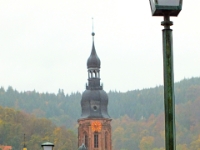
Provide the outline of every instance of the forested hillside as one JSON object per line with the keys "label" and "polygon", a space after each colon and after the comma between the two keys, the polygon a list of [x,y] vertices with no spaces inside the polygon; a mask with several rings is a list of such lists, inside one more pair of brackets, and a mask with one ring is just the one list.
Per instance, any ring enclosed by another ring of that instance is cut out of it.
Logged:
{"label": "forested hillside", "polygon": [[[0,89],[0,105],[4,107],[9,107],[14,108],[18,110],[22,110],[38,117],[45,117],[51,119],[55,123],[59,125],[64,125],[68,127],[73,127],[76,123],[81,114],[81,108],[80,103],[81,97],[81,93],[72,93],[69,95],[64,94],[63,90],[59,90],[57,94],[47,93],[39,93],[35,91],[31,91],[19,92],[10,86],[7,90],[2,87]],[[152,114],[156,116],[164,111],[163,98],[163,86],[159,86],[157,87],[140,90],[135,90],[124,93],[113,91],[108,92],[109,100],[108,110],[111,117],[115,119],[125,115],[133,119],[138,120],[142,118],[148,118]],[[192,78],[190,79],[185,79],[175,84],[175,96],[177,105],[187,103],[188,101],[192,102],[199,97],[200,85],[200,78]],[[66,122],[66,120],[71,120],[69,121]]]}
{"label": "forested hillside", "polygon": [[0,105],[0,145],[11,145],[13,148],[13,150],[19,150],[23,148],[24,140],[24,134],[26,134],[26,144],[29,150],[30,149],[39,150],[41,149],[41,145],[43,142],[50,141],[54,143],[55,145],[55,150],[66,150],[66,146],[68,150],[73,150],[77,149],[77,137],[72,131],[68,130],[64,127],[55,127],[50,120],[43,118],[38,119],[36,118],[32,115],[25,113],[26,112],[17,111],[11,108],[2,108]]}
{"label": "forested hillside", "polygon": [[[164,110],[163,91],[163,86],[156,86],[158,87],[146,89],[129,91],[125,93],[114,91],[108,92],[109,102],[108,110],[110,115],[113,119],[112,123],[113,129],[113,150],[132,150],[134,146],[134,150],[162,150],[164,146],[164,119],[163,114]],[[35,91],[31,91],[19,92],[11,87],[7,89],[1,87],[0,92],[0,105],[4,107],[8,107],[23,111],[38,117],[44,117],[50,119],[57,125],[62,125],[73,130],[75,133],[77,130],[77,120],[81,114],[80,99],[81,101],[81,93],[72,93],[69,95],[64,94],[63,90],[59,90],[57,94],[47,93],[39,93]],[[198,126],[200,123],[200,78],[192,78],[190,79],[185,79],[175,84],[176,119],[177,139],[177,150],[197,150],[197,147],[200,147],[200,129]]]}

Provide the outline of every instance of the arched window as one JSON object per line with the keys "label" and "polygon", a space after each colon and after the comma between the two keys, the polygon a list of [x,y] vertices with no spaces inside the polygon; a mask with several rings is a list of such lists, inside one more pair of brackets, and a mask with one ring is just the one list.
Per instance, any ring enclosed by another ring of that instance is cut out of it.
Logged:
{"label": "arched window", "polygon": [[96,73],[94,69],[93,74],[93,78],[96,78]]}
{"label": "arched window", "polygon": [[93,74],[90,70],[90,78],[93,78]]}
{"label": "arched window", "polygon": [[94,148],[98,148],[98,133],[96,131],[94,134]]}
{"label": "arched window", "polygon": [[88,136],[85,131],[84,138],[84,142],[87,149],[88,146]]}
{"label": "arched window", "polygon": [[106,131],[105,136],[105,149],[107,150],[108,146],[107,147],[108,141],[107,142],[108,139],[108,135]]}
{"label": "arched window", "polygon": [[94,71],[95,75],[95,78],[97,78],[97,73],[98,72]]}

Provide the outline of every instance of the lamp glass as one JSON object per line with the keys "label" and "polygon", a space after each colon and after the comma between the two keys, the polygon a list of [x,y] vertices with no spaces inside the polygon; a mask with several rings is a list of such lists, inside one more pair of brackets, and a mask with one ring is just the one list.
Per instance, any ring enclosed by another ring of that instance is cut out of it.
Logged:
{"label": "lamp glass", "polygon": [[155,2],[155,4],[163,6],[179,6],[180,4],[180,0],[154,0]]}
{"label": "lamp glass", "polygon": [[163,15],[167,14],[171,16],[178,16],[178,15],[182,8],[182,0],[148,0],[150,1],[150,5],[153,17],[154,16],[165,16]]}
{"label": "lamp glass", "polygon": [[46,150],[53,150],[53,146],[43,146],[43,149]]}
{"label": "lamp glass", "polygon": [[155,8],[155,4],[157,6],[178,6],[182,5],[182,0],[150,0],[151,6],[151,7],[154,6]]}

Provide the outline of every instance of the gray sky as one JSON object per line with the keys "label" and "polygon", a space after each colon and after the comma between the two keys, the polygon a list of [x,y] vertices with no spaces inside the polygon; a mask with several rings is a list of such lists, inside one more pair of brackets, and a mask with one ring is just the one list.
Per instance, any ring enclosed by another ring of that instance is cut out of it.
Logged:
{"label": "gray sky", "polygon": [[[137,1],[129,0],[48,0],[0,0],[0,85],[6,88],[10,85],[19,91],[29,91],[35,90],[41,92],[52,92],[57,93],[59,88],[64,89],[65,93],[69,93],[79,91],[81,92],[85,90],[85,84],[87,81],[87,73],[86,62],[90,54],[92,45],[92,36],[91,38],[92,23],[91,18],[94,17],[95,45],[97,53],[101,60],[101,81],[104,85],[105,91],[114,90],[125,92],[131,90],[153,87],[163,84],[162,49],[162,27],[160,24],[163,19],[162,17],[151,17],[149,0],[141,0]],[[183,9],[178,17],[170,18],[175,23],[172,27],[173,31],[174,53],[174,73],[175,81],[179,81],[185,78],[200,77],[200,9],[200,0],[183,0]]]}

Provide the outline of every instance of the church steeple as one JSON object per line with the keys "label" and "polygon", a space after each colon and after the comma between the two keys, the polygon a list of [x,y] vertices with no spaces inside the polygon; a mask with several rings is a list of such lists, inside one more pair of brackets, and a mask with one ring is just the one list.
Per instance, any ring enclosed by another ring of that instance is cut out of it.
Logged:
{"label": "church steeple", "polygon": [[81,107],[82,111],[80,119],[78,119],[78,125],[79,123],[78,132],[78,144],[80,149],[83,148],[82,143],[84,143],[85,147],[89,150],[112,150],[111,133],[111,120],[112,120],[109,115],[107,110],[108,102],[108,96],[106,92],[105,92],[100,84],[100,68],[101,62],[98,56],[95,48],[94,39],[95,34],[96,33],[92,32],[92,48],[91,53],[87,61],[88,79],[88,83],[86,86],[86,90],[83,92],[81,102]]}
{"label": "church steeple", "polygon": [[100,84],[100,60],[98,56],[97,55],[96,50],[94,44],[94,32],[92,32],[92,34],[93,40],[91,53],[87,61],[88,77],[88,84],[86,85],[86,89],[82,96],[81,105],[82,109],[82,113],[81,117],[84,118],[94,118],[92,117],[99,118],[110,118],[107,111],[108,99],[107,93],[103,90],[103,88]]}

